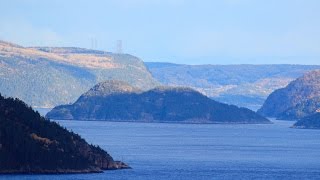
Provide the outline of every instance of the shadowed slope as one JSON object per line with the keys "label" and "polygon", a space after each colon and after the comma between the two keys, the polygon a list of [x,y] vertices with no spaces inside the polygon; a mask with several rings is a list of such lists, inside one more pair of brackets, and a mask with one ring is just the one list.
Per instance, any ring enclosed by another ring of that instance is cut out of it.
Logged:
{"label": "shadowed slope", "polygon": [[21,101],[17,99],[5,98],[0,95],[0,174],[3,173],[78,173],[101,172],[102,170],[128,168],[124,163],[116,161],[104,150],[97,146],[90,145],[78,135],[63,128],[56,123],[45,119]]}

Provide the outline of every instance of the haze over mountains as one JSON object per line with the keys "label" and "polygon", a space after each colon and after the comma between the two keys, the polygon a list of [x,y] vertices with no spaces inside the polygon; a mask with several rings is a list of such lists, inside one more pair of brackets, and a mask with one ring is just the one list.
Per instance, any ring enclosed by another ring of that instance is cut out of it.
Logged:
{"label": "haze over mountains", "polygon": [[70,105],[64,105],[58,106],[51,110],[46,116],[53,119],[86,120],[126,121],[139,122],[158,122],[203,123],[271,123],[265,118],[246,108],[239,108],[235,106],[221,103],[215,101],[190,88],[160,87],[146,91],[142,91],[124,82],[118,81],[106,81],[96,85],[87,92],[80,96],[76,102]]}
{"label": "haze over mountains", "polygon": [[209,97],[222,102],[256,110],[260,108],[269,94],[275,90],[284,87],[291,81],[307,72],[320,68],[318,65],[186,65],[166,63],[145,63],[137,57],[127,54],[116,54],[108,52],[72,47],[24,47],[11,43],[0,41],[0,92],[6,96],[18,97],[27,103],[35,107],[52,107],[73,102],[82,94],[98,83],[103,81],[112,79],[124,81],[142,90],[148,90],[160,85],[190,87],[199,91]]}
{"label": "haze over mountains", "polygon": [[68,103],[75,101],[82,93],[86,91],[95,84],[102,81],[110,79],[120,79],[136,86],[142,89],[149,89],[158,84],[153,78],[140,59],[131,55],[125,54],[117,54],[95,50],[91,50],[80,48],[65,48],[43,47],[35,47],[29,48],[6,42],[0,40],[0,92],[4,95],[20,98],[28,104],[38,107],[52,107],[56,105]]}
{"label": "haze over mountains", "polygon": [[320,69],[320,65],[190,65],[166,63],[147,62],[146,65],[152,74],[158,81],[164,85],[187,86],[195,89],[214,99],[225,103],[239,105],[237,106],[247,107],[256,110],[260,108],[269,94],[275,90],[286,86],[290,82],[305,73],[316,69]]}

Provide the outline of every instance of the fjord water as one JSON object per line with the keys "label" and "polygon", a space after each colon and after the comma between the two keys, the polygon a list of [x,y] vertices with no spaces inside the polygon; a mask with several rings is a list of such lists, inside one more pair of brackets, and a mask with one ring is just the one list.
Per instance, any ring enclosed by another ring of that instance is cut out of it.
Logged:
{"label": "fjord water", "polygon": [[97,144],[108,151],[115,159],[128,163],[134,169],[112,171],[96,174],[47,175],[10,175],[0,176],[0,178],[13,179],[48,179],[52,180],[59,179],[154,179],[266,179],[320,179],[320,131],[288,128],[294,123],[289,121],[273,121],[274,124],[253,125],[233,124],[180,124],[146,123],[109,122],[93,121],[57,121],[58,123],[79,134],[89,142],[93,144]]}

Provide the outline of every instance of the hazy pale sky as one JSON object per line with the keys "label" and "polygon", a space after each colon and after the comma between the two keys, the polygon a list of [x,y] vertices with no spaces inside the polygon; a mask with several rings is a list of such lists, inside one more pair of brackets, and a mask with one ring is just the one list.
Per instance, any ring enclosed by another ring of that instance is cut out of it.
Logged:
{"label": "hazy pale sky", "polygon": [[24,46],[73,46],[92,48],[91,38],[97,39],[97,50],[115,51],[117,40],[122,40],[124,52],[135,55],[146,61],[158,61],[193,64],[227,64],[260,63],[320,64],[320,0],[315,0],[49,0],[0,0],[0,39],[20,44]]}

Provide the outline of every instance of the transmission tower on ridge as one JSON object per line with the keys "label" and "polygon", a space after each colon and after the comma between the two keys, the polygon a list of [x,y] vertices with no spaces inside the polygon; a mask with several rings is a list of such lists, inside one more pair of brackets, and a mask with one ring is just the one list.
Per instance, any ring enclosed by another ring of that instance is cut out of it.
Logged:
{"label": "transmission tower on ridge", "polygon": [[121,54],[123,53],[122,44],[122,40],[118,40],[116,44],[116,53]]}

